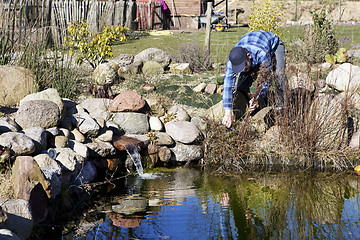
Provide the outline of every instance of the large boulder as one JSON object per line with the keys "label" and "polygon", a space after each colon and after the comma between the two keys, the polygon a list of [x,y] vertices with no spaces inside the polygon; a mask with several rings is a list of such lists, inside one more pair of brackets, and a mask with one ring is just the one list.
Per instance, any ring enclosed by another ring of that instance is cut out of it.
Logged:
{"label": "large boulder", "polygon": [[143,74],[148,75],[159,75],[164,73],[164,69],[160,63],[153,61],[147,61],[149,62],[145,62],[142,68],[142,70]]}
{"label": "large boulder", "polygon": [[23,199],[30,202],[32,212],[32,216],[35,224],[45,219],[48,213],[47,204],[48,200],[51,196],[50,182],[46,178],[45,176],[36,162],[32,157],[28,156],[21,156],[16,158],[13,168],[13,173],[12,175],[14,184],[14,188],[15,196],[20,199]]}
{"label": "large boulder", "polygon": [[171,60],[171,58],[169,54],[164,51],[160,49],[154,48],[148,48],[137,54],[134,58],[134,62],[139,62],[139,61],[144,63],[146,62],[153,61],[157,62],[164,68],[165,68],[170,64]]}
{"label": "large boulder", "polygon": [[60,112],[60,116],[63,118],[66,114],[66,109],[64,105],[63,101],[60,95],[57,90],[53,88],[50,88],[43,91],[27,95],[20,101],[20,106],[26,102],[28,101],[35,100],[47,100],[55,103],[59,108]]}
{"label": "large boulder", "polygon": [[92,76],[95,83],[99,85],[103,85],[106,84],[111,85],[117,80],[118,76],[117,71],[108,63],[102,63],[104,64],[99,64],[94,71]]}
{"label": "large boulder", "polygon": [[203,157],[203,151],[201,146],[197,145],[186,145],[179,142],[177,142],[175,146],[171,148],[170,149],[173,154],[171,155],[171,159],[172,161],[181,162],[185,162],[199,160]]}
{"label": "large boulder", "polygon": [[358,89],[360,85],[360,67],[352,65],[353,64],[347,63],[343,63],[337,68],[331,71],[328,75],[326,79],[326,83],[330,86],[334,88],[339,91],[344,91],[348,90],[350,91],[354,91]]}
{"label": "large boulder", "polygon": [[7,66],[0,66],[0,85],[1,89],[0,96],[0,105],[5,106],[13,106],[19,103],[22,98],[29,94],[34,92],[35,88],[35,77],[32,71],[23,67],[6,65]]}
{"label": "large boulder", "polygon": [[113,115],[113,117],[112,121],[114,122],[118,125],[128,134],[145,134],[149,131],[150,127],[148,120],[148,116],[147,115],[142,113],[128,112],[118,112]]}
{"label": "large boulder", "polygon": [[111,99],[101,98],[88,98],[81,102],[80,105],[84,109],[94,118],[101,117],[107,120],[111,117],[111,113],[109,110]]}
{"label": "large boulder", "polygon": [[129,65],[133,62],[134,58],[134,55],[130,54],[120,54],[120,55],[109,61],[116,64],[120,67],[124,67]]}
{"label": "large boulder", "polygon": [[45,129],[57,126],[60,119],[60,111],[58,105],[51,101],[47,100],[31,100],[23,103],[19,108],[15,116],[16,123],[20,125],[23,129],[33,127],[41,127]]}
{"label": "large boulder", "polygon": [[0,144],[1,146],[10,148],[14,153],[16,155],[25,155],[32,154],[35,150],[36,149],[34,141],[29,137],[24,134],[16,132],[8,132],[0,135]]}
{"label": "large boulder", "polygon": [[193,123],[185,121],[173,121],[165,124],[166,133],[170,135],[174,140],[185,144],[190,144],[196,141],[201,140],[202,140],[203,136],[199,129]]}

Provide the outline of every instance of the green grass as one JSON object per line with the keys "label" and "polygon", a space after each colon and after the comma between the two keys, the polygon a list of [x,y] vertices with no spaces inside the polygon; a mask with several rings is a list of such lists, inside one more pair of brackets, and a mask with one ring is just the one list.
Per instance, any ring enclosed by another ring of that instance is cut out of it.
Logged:
{"label": "green grass", "polygon": [[[178,55],[178,46],[184,43],[192,43],[195,41],[199,43],[199,46],[203,46],[205,37],[205,30],[198,30],[196,31],[188,31],[176,32],[172,35],[158,35],[156,36],[145,34],[138,39],[132,39],[123,44],[113,46],[114,57],[122,53],[134,54],[134,55],[150,47],[158,48],[169,52],[174,55]],[[232,47],[238,42],[242,35],[248,32],[248,28],[244,27],[232,28],[225,32],[219,32],[211,31],[211,43],[210,50],[213,61],[219,63],[224,64]],[[360,26],[351,25],[353,26],[334,26],[336,34],[336,38],[346,37],[351,38],[351,41],[341,43],[339,47],[344,47],[350,49],[355,45],[360,43]],[[293,26],[291,27],[284,28],[282,39],[287,44],[297,41],[300,37],[304,36],[304,26]]]}

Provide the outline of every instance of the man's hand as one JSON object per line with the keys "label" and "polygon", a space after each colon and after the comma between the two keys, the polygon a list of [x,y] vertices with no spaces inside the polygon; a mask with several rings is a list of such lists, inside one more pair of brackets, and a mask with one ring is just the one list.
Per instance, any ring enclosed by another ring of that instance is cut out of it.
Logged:
{"label": "man's hand", "polygon": [[249,113],[252,113],[258,106],[256,97],[253,97],[249,102]]}
{"label": "man's hand", "polygon": [[228,128],[230,128],[232,124],[232,110],[225,109],[225,114],[223,118],[222,123],[224,125]]}

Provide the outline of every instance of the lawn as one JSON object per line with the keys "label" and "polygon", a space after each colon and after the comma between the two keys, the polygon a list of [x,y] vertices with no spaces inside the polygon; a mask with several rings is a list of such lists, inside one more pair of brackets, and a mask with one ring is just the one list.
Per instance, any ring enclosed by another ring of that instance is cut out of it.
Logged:
{"label": "lawn", "polygon": [[[131,37],[126,43],[113,46],[114,57],[122,53],[133,54],[135,55],[145,49],[152,47],[161,49],[169,52],[175,55],[178,55],[178,47],[183,44],[191,44],[198,43],[200,47],[204,44],[205,34],[205,30],[185,31],[173,31],[173,35],[151,35],[145,32],[136,32],[136,35]],[[225,32],[219,32],[211,31],[211,55],[214,62],[222,63],[222,64],[226,62],[228,54],[232,47],[236,44],[243,34],[247,33],[249,28],[244,27],[232,28]],[[360,25],[349,25],[345,26],[333,26],[336,34],[336,39],[340,40],[340,47],[345,47],[346,49],[350,49],[360,43]],[[305,34],[303,26],[291,26],[283,29],[283,34],[282,38],[287,45],[300,39]]]}

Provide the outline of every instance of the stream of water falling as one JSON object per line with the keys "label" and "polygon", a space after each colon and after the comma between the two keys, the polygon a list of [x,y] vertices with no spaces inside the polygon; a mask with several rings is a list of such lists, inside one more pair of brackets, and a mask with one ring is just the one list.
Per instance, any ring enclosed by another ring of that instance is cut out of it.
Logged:
{"label": "stream of water falling", "polygon": [[126,145],[125,147],[127,152],[130,156],[134,164],[138,174],[141,176],[144,176],[143,169],[141,161],[141,157],[139,149],[137,146],[130,144],[132,145]]}

